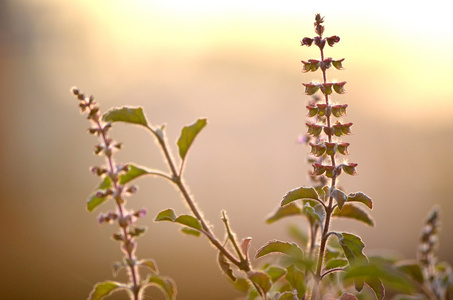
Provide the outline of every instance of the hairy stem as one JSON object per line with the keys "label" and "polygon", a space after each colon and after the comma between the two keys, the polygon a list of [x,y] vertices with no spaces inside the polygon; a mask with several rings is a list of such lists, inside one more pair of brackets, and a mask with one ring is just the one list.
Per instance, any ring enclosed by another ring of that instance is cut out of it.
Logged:
{"label": "hairy stem", "polygon": [[[166,159],[168,165],[172,174],[172,178],[171,181],[177,186],[184,198],[190,209],[194,215],[199,221],[203,229],[203,232],[209,240],[229,261],[235,265],[241,270],[245,272],[249,272],[251,270],[248,261],[243,260],[239,260],[232,254],[230,252],[215,236],[206,222],[187,189],[183,182],[181,173],[178,173],[172,158],[169,152],[165,139],[163,135],[159,134],[154,130],[149,127],[148,128],[154,135],[157,138]],[[183,161],[181,165],[185,162]]]}

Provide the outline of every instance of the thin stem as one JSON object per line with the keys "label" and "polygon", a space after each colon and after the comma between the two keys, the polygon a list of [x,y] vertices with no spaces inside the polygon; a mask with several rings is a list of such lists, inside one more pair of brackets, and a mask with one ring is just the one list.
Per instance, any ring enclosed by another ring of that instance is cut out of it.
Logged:
{"label": "thin stem", "polygon": [[[202,231],[205,235],[216,248],[232,263],[245,272],[249,272],[251,270],[249,265],[247,261],[240,261],[231,254],[221,243],[215,236],[201,214],[183,182],[181,177],[181,173],[178,173],[172,158],[170,154],[166,143],[163,134],[159,134],[154,130],[149,127],[148,128],[153,134],[157,138],[171,171],[172,175],[171,181],[174,182],[180,191],[193,214],[199,221],[204,231]],[[182,171],[182,162],[181,166],[180,171]]]}
{"label": "thin stem", "polygon": [[229,239],[233,245],[238,255],[241,262],[245,262],[246,260],[243,256],[238,246],[234,235],[231,231],[228,221],[227,217],[226,216],[225,211],[222,211],[222,221],[224,222],[227,232]]}
{"label": "thin stem", "polygon": [[331,269],[327,271],[321,275],[321,279],[330,274],[334,272],[342,271],[346,270],[343,268],[335,268]]}
{"label": "thin stem", "polygon": [[[123,249],[129,261],[128,266],[130,270],[130,274],[132,281],[132,292],[135,300],[139,300],[140,287],[138,283],[140,279],[139,278],[139,274],[137,268],[135,264],[136,259],[133,252],[135,247],[133,248],[127,247],[128,244],[133,243],[133,238],[128,231],[129,225],[125,226],[120,226],[122,229],[124,240],[123,245]],[[117,206],[119,214],[119,220],[124,220],[125,216],[124,211],[125,209],[123,205],[124,201],[121,196],[119,191],[118,180],[115,169],[115,164],[113,158],[113,154],[109,155],[106,155],[109,171],[110,177],[112,180],[113,185],[113,189],[117,192],[117,196],[115,198],[115,202]],[[109,142],[106,133],[103,129],[102,125],[98,118],[94,118],[91,120],[95,123],[99,130],[103,143],[107,146]],[[92,110],[92,105],[85,101],[88,105],[89,109]]]}

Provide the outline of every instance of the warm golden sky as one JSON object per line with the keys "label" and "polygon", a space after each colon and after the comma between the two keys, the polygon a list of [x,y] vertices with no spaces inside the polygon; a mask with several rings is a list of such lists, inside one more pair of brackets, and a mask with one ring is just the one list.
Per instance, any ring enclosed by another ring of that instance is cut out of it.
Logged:
{"label": "warm golden sky", "polygon": [[[395,106],[398,110],[402,109],[417,117],[436,114],[437,121],[447,118],[453,107],[452,103],[453,91],[450,75],[453,65],[451,54],[453,50],[453,28],[448,11],[440,0],[427,2],[383,1],[376,2],[360,1],[206,1],[180,1],[148,0],[124,1],[101,0],[97,1],[82,0],[69,4],[57,1],[56,5],[61,6],[63,12],[69,16],[75,11],[85,14],[86,20],[78,20],[90,29],[82,34],[93,35],[92,54],[96,57],[106,57],[105,49],[109,49],[109,55],[117,58],[118,68],[124,62],[123,56],[132,55],[134,60],[127,60],[128,69],[131,63],[137,65],[151,56],[171,55],[174,61],[187,60],[202,56],[216,48],[220,51],[227,47],[234,47],[247,56],[265,56],[269,63],[280,63],[278,58],[292,56],[304,59],[309,52],[296,46],[298,41],[303,35],[313,35],[312,22],[314,14],[319,12],[326,17],[326,34],[338,34],[344,41],[337,47],[339,55],[346,56],[345,68],[361,73],[357,80],[366,72],[367,84],[375,99],[379,93],[379,102]],[[392,111],[379,108],[388,115],[392,115]],[[282,69],[295,67],[282,64]],[[261,53],[256,52],[260,47]]]}

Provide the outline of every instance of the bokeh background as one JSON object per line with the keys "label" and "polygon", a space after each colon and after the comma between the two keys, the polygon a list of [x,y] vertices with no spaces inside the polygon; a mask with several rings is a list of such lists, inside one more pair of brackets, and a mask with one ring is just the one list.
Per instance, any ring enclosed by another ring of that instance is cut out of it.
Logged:
{"label": "bokeh background", "polygon": [[[243,1],[91,0],[71,1],[43,0],[2,0],[0,4],[0,89],[1,93],[0,268],[0,299],[85,299],[95,282],[113,278],[110,265],[121,258],[119,247],[110,238],[115,226],[99,226],[95,220],[100,210],[90,214],[85,209],[85,201],[99,181],[89,173],[89,167],[104,162],[92,154],[95,138],[85,133],[89,123],[79,113],[76,100],[68,92],[73,85],[97,97],[103,109],[121,105],[143,106],[151,123],[155,125],[165,124],[169,139],[174,146],[181,128],[201,117],[207,117],[209,123],[190,150],[185,174],[192,193],[219,236],[224,236],[219,212],[226,210],[233,228],[239,237],[253,236],[251,253],[270,239],[289,240],[288,224],[306,225],[295,217],[266,226],[263,219],[275,209],[287,190],[308,184],[306,157],[309,148],[297,144],[298,135],[305,132],[306,97],[301,83],[320,78],[320,73],[301,74],[301,59],[319,58],[315,48],[300,47],[300,38],[313,35],[314,13],[325,15],[326,35],[339,35],[342,41],[325,53],[335,59],[346,58],[344,71],[329,71],[328,77],[347,81],[347,94],[334,97],[334,101],[349,104],[347,120],[354,123],[352,135],[344,139],[351,143],[349,161],[359,163],[357,177],[342,176],[341,183],[348,192],[363,191],[373,198],[375,206],[372,213],[378,226],[371,228],[356,222],[337,221],[333,227],[359,233],[367,245],[367,253],[392,253],[408,259],[414,258],[423,220],[435,204],[440,205],[443,228],[440,237],[439,257],[452,263],[453,226],[452,183],[453,92],[452,75],[453,28],[449,11],[440,0],[413,2],[399,5],[399,1]],[[147,207],[149,215],[140,222],[150,229],[139,241],[138,256],[155,258],[162,274],[177,280],[180,299],[232,299],[238,296],[216,264],[216,252],[205,239],[180,234],[178,226],[170,223],[152,223],[158,211],[171,207],[179,214],[189,212],[175,188],[160,178],[139,179],[139,193],[128,202],[132,208]],[[124,142],[126,148],[117,155],[118,161],[136,163],[152,168],[166,168],[151,136],[139,128],[119,124],[112,132],[113,137]],[[146,299],[161,299],[160,293],[150,288]],[[126,294],[118,294],[114,299],[126,298]]]}

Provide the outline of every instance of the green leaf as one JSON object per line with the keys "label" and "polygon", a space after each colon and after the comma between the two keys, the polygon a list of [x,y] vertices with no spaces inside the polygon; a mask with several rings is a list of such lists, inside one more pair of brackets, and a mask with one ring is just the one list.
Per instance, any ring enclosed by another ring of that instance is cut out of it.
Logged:
{"label": "green leaf", "polygon": [[281,202],[281,206],[283,206],[292,202],[300,199],[304,199],[319,200],[319,196],[315,189],[312,187],[300,187],[290,191],[286,194]]}
{"label": "green leaf", "polygon": [[345,259],[337,258],[339,259],[331,259],[327,261],[324,267],[326,271],[327,270],[337,268],[341,268],[346,266],[348,265],[348,261]]}
{"label": "green leaf", "polygon": [[263,297],[264,297],[271,287],[272,283],[270,278],[266,273],[260,272],[252,272],[248,273],[248,278],[254,283],[255,287],[259,288],[259,294]]}
{"label": "green leaf", "polygon": [[398,263],[396,267],[397,269],[398,270],[406,274],[417,282],[423,284],[425,280],[424,281],[424,276],[422,271],[420,265],[415,262],[403,262],[405,261]]}
{"label": "green leaf", "polygon": [[183,227],[182,229],[181,227],[181,232],[188,235],[192,235],[198,237],[201,235],[201,232],[197,230],[187,227]]}
{"label": "green leaf", "polygon": [[266,268],[266,273],[268,274],[272,281],[273,282],[277,281],[279,279],[286,274],[286,270],[282,268],[278,267],[277,267],[272,266],[267,269]]}
{"label": "green leaf", "polygon": [[356,192],[358,193],[350,193],[347,198],[347,201],[350,202],[359,202],[364,204],[371,209],[372,209],[373,206],[371,198],[369,197],[365,194],[361,192]]}
{"label": "green leaf", "polygon": [[104,298],[119,290],[125,289],[128,287],[118,282],[110,281],[104,281],[106,282],[97,283],[94,287],[92,291],[90,293],[88,297],[89,300],[99,300]]}
{"label": "green leaf", "polygon": [[342,248],[344,253],[350,264],[350,265],[367,263],[368,261],[367,257],[362,252],[365,246],[360,237],[350,233],[336,233],[339,239],[339,243]]}
{"label": "green leaf", "polygon": [[304,214],[305,214],[311,217],[318,222],[321,227],[321,231],[323,231],[325,216],[326,218],[326,213],[323,206],[322,205],[318,203],[313,207],[311,203],[307,201],[304,206],[303,209]]}
{"label": "green leaf", "polygon": [[174,281],[171,278],[154,274],[149,276],[148,277],[145,282],[146,285],[154,285],[161,289],[165,296],[167,300],[172,300],[176,299],[177,291],[176,285]]}
{"label": "green leaf", "polygon": [[265,255],[272,253],[282,253],[291,256],[299,257],[303,257],[303,251],[294,243],[284,242],[276,240],[273,240],[268,242],[258,250],[255,256],[255,259],[259,258]]}
{"label": "green leaf", "polygon": [[236,277],[234,275],[229,263],[228,262],[222,252],[219,252],[218,257],[218,262],[220,267],[225,274],[234,282],[236,281]]}
{"label": "green leaf", "polygon": [[130,107],[124,107],[120,108],[113,108],[106,112],[102,117],[103,121],[108,122],[123,122],[140,125],[148,127],[148,124],[145,115],[144,115],[142,107],[136,107],[138,108]]}
{"label": "green leaf", "polygon": [[108,197],[99,197],[96,195],[97,191],[101,191],[106,190],[106,189],[111,187],[112,185],[111,179],[107,176],[104,179],[100,184],[96,190],[96,191],[92,196],[91,195],[87,201],[87,209],[90,213],[91,212],[100,205],[108,199]]}
{"label": "green leaf", "polygon": [[285,291],[287,292],[282,293],[278,299],[279,300],[298,300],[299,298],[295,295],[294,294],[291,290],[291,292],[289,291]]}
{"label": "green leaf", "polygon": [[300,226],[294,225],[290,225],[288,229],[288,231],[289,235],[301,245],[305,248],[308,244],[309,238],[307,234],[307,233],[302,230],[301,230]]}
{"label": "green leaf", "polygon": [[137,265],[145,267],[153,271],[154,274],[158,274],[159,272],[156,264],[154,260],[152,259],[143,259],[145,260],[140,260],[137,264]]}
{"label": "green leaf", "polygon": [[365,283],[373,290],[378,300],[383,300],[385,295],[385,290],[384,286],[382,282],[379,278],[373,277],[369,277],[365,279]]}
{"label": "green leaf", "polygon": [[374,221],[370,215],[369,214],[358,207],[354,205],[350,204],[345,204],[341,210],[337,207],[334,211],[332,216],[339,217],[350,218],[363,222],[368,225],[373,226],[374,226]]}
{"label": "green leaf", "polygon": [[193,229],[200,230],[201,232],[202,228],[200,223],[195,217],[188,215],[180,215],[182,216],[178,216],[174,221],[175,222],[189,227]]}
{"label": "green leaf", "polygon": [[274,223],[274,222],[279,220],[285,217],[297,215],[301,215],[302,211],[300,207],[294,203],[290,203],[287,205],[278,207],[277,210],[268,217],[267,216],[266,223],[269,224]]}
{"label": "green leaf", "polygon": [[348,197],[344,192],[338,189],[333,189],[332,193],[331,191],[331,196],[335,199],[338,205],[338,207],[340,210],[342,209],[345,202],[347,201]]}
{"label": "green leaf", "polygon": [[141,167],[136,166],[132,164],[129,164],[128,167],[128,171],[124,174],[120,175],[119,179],[119,183],[122,184],[124,184],[136,178],[146,174],[149,174],[149,171]]}
{"label": "green leaf", "polygon": [[297,291],[298,299],[303,299],[306,291],[305,278],[305,276],[303,272],[298,269],[293,265],[290,265],[287,269],[287,273],[285,277],[292,287],[294,289]]}
{"label": "green leaf", "polygon": [[198,119],[194,124],[187,126],[183,127],[181,134],[177,142],[177,144],[179,148],[179,152],[181,159],[185,160],[184,159],[190,146],[197,135],[206,125],[208,120],[204,119]]}
{"label": "green leaf", "polygon": [[156,217],[154,221],[156,222],[161,221],[168,221],[175,222],[176,218],[176,216],[173,210],[171,209],[167,209],[165,210],[160,212]]}
{"label": "green leaf", "polygon": [[[359,278],[364,279],[367,284],[376,292],[375,287],[377,290],[379,286],[375,280],[378,279],[382,281],[387,285],[393,289],[400,292],[409,293],[413,292],[415,288],[414,284],[409,280],[405,274],[390,266],[384,265],[379,265],[370,263],[370,264],[355,265],[345,272],[344,280],[355,279]],[[383,296],[383,292],[376,293],[377,297]]]}

